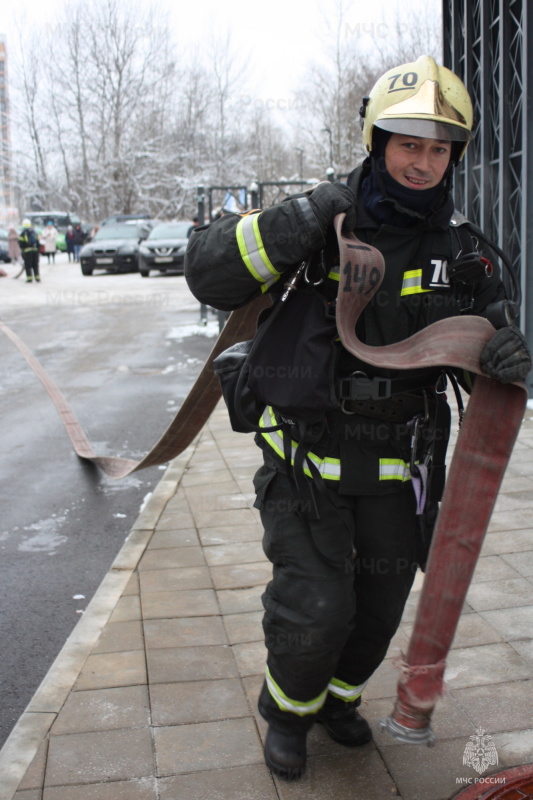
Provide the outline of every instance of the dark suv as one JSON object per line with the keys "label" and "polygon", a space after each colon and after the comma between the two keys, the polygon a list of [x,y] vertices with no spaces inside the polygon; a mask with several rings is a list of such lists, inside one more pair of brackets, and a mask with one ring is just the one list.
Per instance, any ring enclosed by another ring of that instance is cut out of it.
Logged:
{"label": "dark suv", "polygon": [[118,224],[126,222],[137,221],[145,221],[151,219],[150,215],[145,213],[139,213],[137,214],[116,214],[109,216],[100,223],[101,226],[112,224]]}
{"label": "dark suv", "polygon": [[138,272],[138,264],[139,244],[148,234],[151,228],[150,221],[146,221],[106,225],[99,230],[89,243],[83,246],[80,253],[80,262],[83,275],[91,276],[95,268],[113,272]]}
{"label": "dark suv", "polygon": [[185,253],[188,239],[188,234],[193,224],[188,221],[159,223],[151,231],[148,237],[141,243],[139,253],[139,272],[144,277],[148,277],[151,270],[159,270],[160,272],[173,271],[183,274]]}

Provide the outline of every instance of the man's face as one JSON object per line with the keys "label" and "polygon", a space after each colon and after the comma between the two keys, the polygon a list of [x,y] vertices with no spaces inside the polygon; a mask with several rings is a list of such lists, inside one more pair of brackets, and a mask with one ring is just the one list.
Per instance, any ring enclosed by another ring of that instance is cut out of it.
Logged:
{"label": "man's face", "polygon": [[397,182],[406,187],[417,190],[429,189],[435,187],[443,178],[450,161],[451,153],[451,142],[443,140],[425,138],[393,133],[387,143],[385,151],[385,165],[388,172]]}

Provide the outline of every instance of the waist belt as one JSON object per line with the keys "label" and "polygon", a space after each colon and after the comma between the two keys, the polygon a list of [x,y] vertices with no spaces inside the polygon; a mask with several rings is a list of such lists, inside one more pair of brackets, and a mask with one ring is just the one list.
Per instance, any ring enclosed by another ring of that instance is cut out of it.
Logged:
{"label": "waist belt", "polygon": [[396,378],[386,378],[378,376],[369,377],[363,372],[357,371],[349,375],[340,378],[338,384],[338,396],[341,401],[386,400],[397,394],[408,392],[417,389],[427,388],[435,385],[438,375],[434,373],[428,374],[426,380],[421,375]]}
{"label": "waist belt", "polygon": [[342,412],[351,415],[356,414],[378,420],[396,423],[406,422],[417,414],[426,410],[427,401],[422,394],[408,393],[398,393],[385,400],[342,400],[341,405]]}

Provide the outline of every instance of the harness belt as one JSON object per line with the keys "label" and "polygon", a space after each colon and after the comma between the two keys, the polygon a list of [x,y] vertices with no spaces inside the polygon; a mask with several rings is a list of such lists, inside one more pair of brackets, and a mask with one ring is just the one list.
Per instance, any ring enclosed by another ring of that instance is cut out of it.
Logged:
{"label": "harness belt", "polygon": [[340,400],[386,400],[395,394],[399,394],[418,389],[433,387],[439,376],[438,372],[427,375],[427,380],[422,376],[412,376],[401,378],[387,378],[378,376],[368,377],[363,371],[357,371],[347,376],[341,377],[338,383],[338,395]]}
{"label": "harness belt", "polygon": [[434,533],[414,628],[406,655],[403,660],[394,712],[381,726],[403,742],[432,744],[434,738],[430,723],[434,706],[443,689],[443,677],[446,660],[506,467],[521,425],[527,399],[527,390],[523,383],[503,384],[482,375],[479,364],[481,351],[494,333],[494,327],[482,317],[464,316],[438,321],[407,339],[384,347],[371,347],[360,342],[355,333],[357,319],[380,285],[384,272],[384,259],[377,249],[357,240],[353,234],[348,237],[341,234],[345,214],[336,216],[335,223],[340,253],[340,281],[336,311],[338,332],[344,347],[363,362],[386,369],[416,369],[439,366],[459,368],[477,374],[456,445]]}

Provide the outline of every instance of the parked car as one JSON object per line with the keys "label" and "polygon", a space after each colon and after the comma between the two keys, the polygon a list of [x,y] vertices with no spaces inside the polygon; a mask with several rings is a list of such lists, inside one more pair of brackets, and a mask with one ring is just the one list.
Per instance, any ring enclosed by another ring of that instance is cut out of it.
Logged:
{"label": "parked car", "polygon": [[148,277],[151,270],[158,270],[162,272],[175,271],[183,275],[185,254],[188,238],[188,233],[193,224],[189,221],[158,223],[152,230],[146,240],[141,243],[139,251],[139,269],[141,276]]}
{"label": "parked car", "polygon": [[91,276],[96,268],[111,272],[137,272],[139,266],[138,262],[139,244],[148,234],[151,228],[149,221],[138,222],[134,222],[112,225],[106,225],[97,232],[91,241],[83,246],[80,252],[80,264],[83,275]]}
{"label": "parked car", "polygon": [[8,238],[8,231],[5,229],[0,229],[0,261],[3,261],[5,263],[10,263],[11,260],[9,255]]}
{"label": "parked car", "polygon": [[109,216],[100,223],[101,226],[139,220],[144,221],[151,219],[150,215],[146,213],[140,213],[136,214],[116,214]]}

